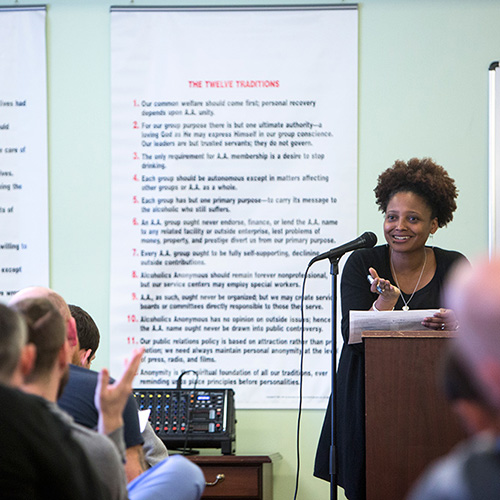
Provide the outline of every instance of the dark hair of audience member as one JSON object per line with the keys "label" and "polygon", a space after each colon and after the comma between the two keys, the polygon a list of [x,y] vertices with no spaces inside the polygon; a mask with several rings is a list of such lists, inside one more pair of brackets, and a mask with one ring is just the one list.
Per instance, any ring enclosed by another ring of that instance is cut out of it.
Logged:
{"label": "dark hair of audience member", "polygon": [[99,346],[100,338],[99,330],[96,324],[90,315],[80,307],[75,305],[70,304],[69,307],[72,315],[76,322],[78,341],[79,339],[80,348],[85,350],[90,349],[91,351],[89,358],[92,358],[95,354]]}

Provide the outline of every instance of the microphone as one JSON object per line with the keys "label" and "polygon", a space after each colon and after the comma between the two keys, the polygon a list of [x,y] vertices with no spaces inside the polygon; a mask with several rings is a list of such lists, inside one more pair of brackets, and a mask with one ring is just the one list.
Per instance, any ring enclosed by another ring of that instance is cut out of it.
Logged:
{"label": "microphone", "polygon": [[371,248],[377,243],[377,239],[376,235],[372,232],[367,231],[357,238],[336,248],[331,249],[327,252],[320,254],[315,257],[310,261],[309,266],[318,261],[326,259],[331,259],[335,258],[340,257],[344,254],[351,251],[362,248]]}

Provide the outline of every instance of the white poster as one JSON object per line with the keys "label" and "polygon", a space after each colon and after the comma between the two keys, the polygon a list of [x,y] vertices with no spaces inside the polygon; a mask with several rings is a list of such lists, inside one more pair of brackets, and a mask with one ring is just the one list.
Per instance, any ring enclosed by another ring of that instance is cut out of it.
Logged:
{"label": "white poster", "polygon": [[49,279],[48,234],[47,102],[45,28],[45,7],[8,8],[0,8],[0,228],[0,301],[6,302],[9,295],[26,286],[33,285],[47,286]]}
{"label": "white poster", "polygon": [[[133,345],[146,345],[146,356],[136,381],[136,387],[174,387],[179,374],[188,369],[198,373],[198,387],[234,388],[237,408],[294,408],[298,405],[301,340],[300,298],[303,276],[310,258],[357,236],[357,10],[353,8],[324,8],[161,9],[113,8],[111,17],[112,71],[112,231],[111,276],[111,368],[118,373],[124,353]],[[331,328],[330,270],[328,260],[311,267],[305,295],[304,407],[324,409],[330,388]],[[183,379],[187,387],[195,379],[191,374]]]}

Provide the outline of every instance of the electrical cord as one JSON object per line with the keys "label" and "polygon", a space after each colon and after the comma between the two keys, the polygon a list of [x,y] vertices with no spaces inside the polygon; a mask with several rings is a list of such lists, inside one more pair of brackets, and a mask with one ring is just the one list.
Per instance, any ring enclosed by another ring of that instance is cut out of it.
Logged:
{"label": "electrical cord", "polygon": [[303,393],[303,377],[304,355],[304,333],[305,329],[304,306],[305,286],[308,272],[311,266],[311,262],[305,271],[302,288],[301,301],[301,346],[300,359],[299,382],[299,397],[297,421],[296,440],[296,459],[297,463],[296,468],[296,477],[294,494],[293,499],[296,500],[297,498],[299,488],[300,466],[300,430],[302,413]]}
{"label": "electrical cord", "polygon": [[[189,400],[189,392],[186,399],[186,403],[187,407],[186,412],[186,420],[185,437],[184,444],[182,450],[182,455],[186,455],[189,454],[188,451],[193,451],[187,449],[189,431],[190,429],[190,418],[191,412]],[[180,374],[177,380],[176,387],[177,391],[182,389],[182,378],[185,374],[190,373],[195,374],[195,379],[194,386],[192,390],[194,395],[198,381],[198,372],[194,370],[186,370]]]}

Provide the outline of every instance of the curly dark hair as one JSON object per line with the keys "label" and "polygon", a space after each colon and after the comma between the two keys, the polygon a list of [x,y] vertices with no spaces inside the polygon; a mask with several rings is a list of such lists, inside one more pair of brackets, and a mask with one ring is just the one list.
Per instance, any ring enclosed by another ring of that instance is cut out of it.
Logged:
{"label": "curly dark hair", "polygon": [[398,159],[393,165],[379,175],[377,185],[374,190],[376,197],[376,202],[380,210],[385,213],[389,202],[396,193],[403,192],[412,192],[422,197],[431,209],[433,218],[437,217],[439,227],[443,227],[453,220],[453,212],[457,209],[456,200],[458,191],[455,185],[455,181],[451,178],[443,167],[437,164],[431,158],[412,158],[407,163]]}

